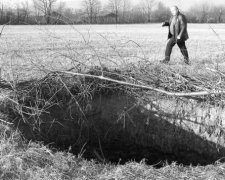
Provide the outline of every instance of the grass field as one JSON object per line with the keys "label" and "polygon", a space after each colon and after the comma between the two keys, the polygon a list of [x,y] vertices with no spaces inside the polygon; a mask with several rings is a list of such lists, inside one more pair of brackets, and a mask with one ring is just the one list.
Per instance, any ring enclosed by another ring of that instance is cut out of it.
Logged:
{"label": "grass field", "polygon": [[[168,28],[163,28],[158,24],[149,24],[147,25],[95,25],[91,26],[87,25],[79,26],[6,26],[1,37],[1,48],[0,52],[2,72],[5,76],[9,76],[9,71],[18,72],[23,78],[27,76],[31,68],[33,72],[39,68],[46,67],[60,69],[67,69],[77,61],[81,61],[90,65],[95,64],[112,65],[118,66],[130,62],[136,62],[146,60],[156,64],[163,58],[167,39]],[[188,29],[190,38],[187,42],[187,46],[189,51],[191,61],[193,66],[205,64],[214,65],[219,64],[220,68],[224,66],[224,54],[225,28],[224,24],[217,25],[197,24],[190,24]],[[181,66],[183,64],[182,57],[177,47],[175,47],[171,59],[171,66]],[[35,73],[29,73],[33,75]]]}
{"label": "grass field", "polygon": [[[164,57],[164,52],[167,40],[168,29],[160,27],[160,24],[150,24],[146,25],[95,25],[91,26],[87,25],[77,26],[6,26],[0,39],[1,43],[0,56],[1,78],[14,82],[42,77],[51,71],[62,71],[75,67],[79,69],[78,64],[85,64],[86,68],[98,65],[121,69],[127,66],[131,63],[147,62],[148,65],[152,66],[152,71],[156,67],[157,72],[161,70],[171,69],[175,72],[181,72],[190,75],[198,74],[199,76],[204,75],[205,81],[201,84],[204,88],[210,85],[217,87],[223,88],[224,80],[222,75],[218,85],[209,83],[213,82],[217,82],[219,76],[205,71],[205,67],[210,67],[224,72],[225,64],[225,56],[224,52],[225,38],[225,24],[214,25],[198,24],[189,24],[188,30],[190,38],[187,42],[187,46],[190,54],[191,66],[184,65],[178,46],[174,48],[170,64],[166,66],[159,63]],[[75,156],[69,152],[60,152],[49,148],[39,143],[28,142],[22,138],[20,132],[16,131],[9,126],[5,124],[9,114],[0,114],[0,148],[0,179],[59,179],[105,179],[109,180],[126,179],[224,179],[225,175],[224,170],[223,158],[214,164],[206,166],[190,166],[186,167],[175,163],[167,164],[160,169],[156,169],[157,164],[154,166],[148,166],[144,161],[140,162],[128,162],[123,165],[107,163],[98,163],[94,161],[88,161],[79,156]],[[172,112],[179,116],[186,115],[182,108],[191,109],[188,105],[173,109],[177,104],[177,99],[161,101],[162,107],[164,104],[168,114]],[[193,125],[196,132],[199,131],[213,141],[213,129],[199,130],[202,126],[192,123],[199,120],[196,118],[189,124],[184,122],[183,127],[187,129]],[[54,100],[54,86],[52,90],[50,82],[47,86],[50,91],[46,93],[49,101],[44,102],[47,108],[55,105]],[[199,119],[205,115],[204,123],[208,123],[211,119],[210,109],[205,109],[198,105]],[[33,104],[37,107],[45,100],[41,93],[37,92],[34,96],[28,93],[28,101],[30,97],[38,101]],[[172,122],[165,124],[166,118],[156,122],[156,128],[160,131],[168,126]],[[189,137],[194,137],[178,128],[175,132],[169,130],[164,132],[175,133],[183,132],[184,138]],[[197,137],[196,146],[200,147],[204,147],[205,140],[198,137],[198,132]],[[23,97],[18,101],[19,94],[13,98],[18,103],[23,101]],[[22,111],[22,106],[15,104],[15,110]],[[55,104],[64,105],[63,98]],[[175,75],[172,79],[166,79],[169,83],[173,82],[173,78],[177,80]],[[216,113],[222,114],[223,108],[218,111],[214,109],[216,115]],[[37,112],[30,109],[30,117]],[[8,104],[0,101],[0,107],[5,106]],[[107,112],[111,112],[106,100]],[[224,127],[223,123],[224,121],[218,118],[221,122],[220,127]],[[216,151],[217,145],[209,144],[213,146],[213,150]],[[162,147],[171,146],[162,142]],[[38,88],[33,90],[39,90],[39,82],[35,82]],[[177,87],[177,81],[170,86]],[[182,120],[173,123],[182,124]],[[168,141],[174,139],[168,135]],[[75,103],[73,104],[68,108],[73,108]],[[224,132],[219,130],[218,135]],[[158,135],[155,139],[163,137]],[[49,98],[48,93],[53,95]],[[113,99],[112,101],[123,101]],[[217,124],[213,122],[212,127]],[[47,82],[47,77],[43,82]],[[26,88],[21,94],[26,92]],[[106,117],[110,115],[105,113]],[[195,143],[189,143],[194,146]],[[137,122],[141,123],[138,118]],[[153,75],[161,75],[157,73]],[[207,80],[208,77],[212,78]]]}

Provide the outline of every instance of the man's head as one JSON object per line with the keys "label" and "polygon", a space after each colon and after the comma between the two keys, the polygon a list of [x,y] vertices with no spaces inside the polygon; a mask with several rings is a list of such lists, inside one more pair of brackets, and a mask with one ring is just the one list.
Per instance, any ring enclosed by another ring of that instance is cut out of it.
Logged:
{"label": "man's head", "polygon": [[179,8],[176,6],[172,6],[170,9],[172,15],[175,16],[179,14]]}

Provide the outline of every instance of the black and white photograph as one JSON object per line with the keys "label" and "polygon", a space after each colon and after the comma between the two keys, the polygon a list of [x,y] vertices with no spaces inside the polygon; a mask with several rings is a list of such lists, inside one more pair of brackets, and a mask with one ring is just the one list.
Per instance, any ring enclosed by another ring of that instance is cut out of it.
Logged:
{"label": "black and white photograph", "polygon": [[225,180],[225,0],[34,0],[0,0],[0,180]]}

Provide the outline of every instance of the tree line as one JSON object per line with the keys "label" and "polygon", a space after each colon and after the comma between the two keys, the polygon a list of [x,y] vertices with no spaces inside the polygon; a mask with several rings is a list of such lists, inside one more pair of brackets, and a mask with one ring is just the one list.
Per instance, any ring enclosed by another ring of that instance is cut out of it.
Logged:
{"label": "tree line", "polygon": [[[22,24],[111,24],[115,23],[117,24],[140,23],[155,23],[164,21],[170,17],[170,12],[169,7],[165,6],[161,1],[155,0],[142,0],[137,4],[132,4],[131,0],[108,0],[104,4],[99,0],[82,0],[82,6],[78,8],[76,7],[68,7],[66,3],[62,1],[56,0],[32,0],[32,3],[29,3],[28,0],[21,3],[19,3],[13,8],[8,7],[2,3],[0,9],[0,24],[13,24],[17,25]],[[225,23],[225,5],[210,5],[204,2],[203,3],[195,5],[184,12],[187,17],[189,23]]]}

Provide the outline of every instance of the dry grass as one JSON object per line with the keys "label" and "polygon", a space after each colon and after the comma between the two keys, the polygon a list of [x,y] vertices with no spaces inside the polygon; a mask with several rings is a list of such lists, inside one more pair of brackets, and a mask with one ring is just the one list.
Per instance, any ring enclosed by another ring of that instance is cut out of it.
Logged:
{"label": "dry grass", "polygon": [[[159,60],[163,59],[167,36],[167,28],[161,28],[159,24],[152,25],[115,25],[75,26],[6,26],[3,33],[1,40],[2,47],[0,51],[2,76],[10,80],[18,79],[35,78],[39,74],[43,74],[43,68],[54,70],[65,70],[76,65],[78,61],[87,64],[91,66],[95,65],[99,65],[99,59],[104,66],[124,66],[129,62],[148,61],[154,64],[158,64]],[[207,66],[218,67],[223,70],[224,64],[223,40],[225,36],[224,25],[211,25],[218,34],[222,40],[222,43],[215,35],[208,25],[189,24],[189,29],[190,39],[187,43],[192,64],[194,67],[203,66]],[[185,71],[179,49],[176,46],[172,55],[172,60],[169,66]]]}
{"label": "dry grass", "polygon": [[176,164],[166,165],[162,169],[157,169],[152,166],[147,166],[144,161],[138,163],[134,162],[130,162],[124,165],[102,164],[97,163],[94,161],[88,161],[79,156],[75,156],[67,152],[55,152],[39,143],[27,142],[23,140],[18,132],[13,130],[8,126],[1,124],[0,129],[0,178],[4,180],[16,179],[31,180],[46,180],[53,179],[51,180],[88,179],[105,180],[118,179],[116,180],[128,179],[132,180],[137,179],[166,179],[170,180],[174,179],[185,180],[189,179],[192,180],[196,179],[197,180],[224,179],[225,175],[224,171],[225,165],[219,162],[213,165],[203,167],[199,166],[195,167],[185,167]]}

